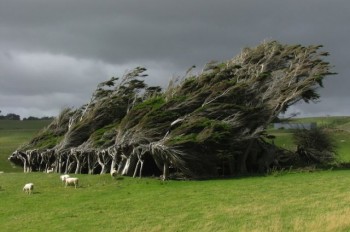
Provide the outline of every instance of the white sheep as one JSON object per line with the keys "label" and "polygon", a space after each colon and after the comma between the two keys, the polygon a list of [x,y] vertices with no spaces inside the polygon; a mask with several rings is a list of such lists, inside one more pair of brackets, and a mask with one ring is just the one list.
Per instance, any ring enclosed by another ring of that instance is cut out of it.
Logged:
{"label": "white sheep", "polygon": [[28,183],[24,185],[23,190],[25,192],[29,194],[31,194],[34,188],[34,184],[32,183]]}
{"label": "white sheep", "polygon": [[45,172],[48,173],[53,173],[54,169],[53,171],[53,168],[49,169]]}
{"label": "white sheep", "polygon": [[117,170],[113,169],[110,174],[111,174],[111,178],[112,176],[113,178],[117,176]]}
{"label": "white sheep", "polygon": [[63,183],[65,182],[65,179],[71,177],[67,174],[63,174],[65,175],[61,175],[60,178]]}
{"label": "white sheep", "polygon": [[74,177],[67,177],[69,178],[65,178],[64,183],[65,181],[65,187],[69,186],[67,185],[73,185],[74,183],[75,188],[77,188],[79,180],[78,178]]}

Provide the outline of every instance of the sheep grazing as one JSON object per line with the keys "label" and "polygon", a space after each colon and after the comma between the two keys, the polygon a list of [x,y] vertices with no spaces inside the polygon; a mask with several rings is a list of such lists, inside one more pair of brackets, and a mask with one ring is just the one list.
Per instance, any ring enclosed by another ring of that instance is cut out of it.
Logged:
{"label": "sheep grazing", "polygon": [[71,177],[67,174],[63,174],[65,175],[61,175],[60,178],[62,182],[65,182],[65,179]]}
{"label": "sheep grazing", "polygon": [[31,194],[34,188],[34,184],[32,183],[28,183],[24,185],[23,190],[25,192],[29,194]]}
{"label": "sheep grazing", "polygon": [[53,173],[54,169],[53,171],[53,168],[49,169],[45,172],[48,173]]}
{"label": "sheep grazing", "polygon": [[76,188],[77,188],[79,180],[78,178],[74,177],[69,177],[64,179],[65,185],[66,188],[68,185],[74,185],[75,187]]}
{"label": "sheep grazing", "polygon": [[113,169],[110,174],[111,174],[111,178],[112,176],[113,178],[117,176],[117,170]]}

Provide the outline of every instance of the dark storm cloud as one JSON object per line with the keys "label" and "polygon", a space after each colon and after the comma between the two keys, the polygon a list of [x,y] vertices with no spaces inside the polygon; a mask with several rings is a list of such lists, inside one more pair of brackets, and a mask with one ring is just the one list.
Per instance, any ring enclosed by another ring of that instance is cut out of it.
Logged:
{"label": "dark storm cloud", "polygon": [[[120,1],[62,0],[58,1],[48,0],[0,0],[0,97],[0,109],[11,107],[4,101],[4,97],[43,96],[47,103],[46,108],[37,106],[41,111],[58,109],[68,101],[65,97],[57,97],[61,94],[72,96],[69,105],[77,99],[74,105],[80,104],[83,100],[87,101],[91,92],[99,81],[106,79],[113,75],[122,75],[125,70],[140,65],[150,68],[152,84],[164,85],[172,75],[182,75],[186,69],[194,64],[200,67],[210,60],[225,60],[237,55],[243,47],[256,45],[265,39],[275,39],[283,43],[324,44],[324,50],[331,52],[329,60],[335,66],[334,70],[340,74],[336,77],[330,77],[330,81],[325,81],[325,87],[320,94],[330,102],[349,97],[347,88],[350,82],[346,77],[350,71],[347,64],[349,53],[347,46],[350,36],[348,29],[350,2],[346,0],[296,0],[290,1],[268,0],[220,0],[216,1],[200,0],[148,0],[140,1],[124,0]],[[324,112],[300,105],[298,109],[306,114]],[[328,111],[340,112],[333,103],[333,108],[322,107]],[[31,107],[30,102],[17,108]],[[15,102],[11,102],[12,107],[17,107]],[[56,98],[49,96],[57,93]]]}

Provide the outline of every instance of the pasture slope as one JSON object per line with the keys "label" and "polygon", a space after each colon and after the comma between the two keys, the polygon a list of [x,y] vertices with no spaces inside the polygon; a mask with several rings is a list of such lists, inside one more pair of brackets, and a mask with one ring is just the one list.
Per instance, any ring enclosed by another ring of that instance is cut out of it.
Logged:
{"label": "pasture slope", "polygon": [[10,164],[7,159],[12,152],[14,151],[22,144],[29,141],[37,132],[49,124],[52,120],[27,120],[23,121],[13,120],[0,120],[0,171],[9,172],[20,172],[24,171],[21,168],[15,167]]}
{"label": "pasture slope", "polygon": [[[59,174],[29,173],[20,173],[21,169],[13,169],[7,162],[7,158],[10,153],[45,125],[37,125],[37,128],[23,124],[16,129],[14,124],[3,125],[0,120],[0,171],[6,171],[0,175],[0,219],[1,231],[118,231],[286,231],[350,231],[350,170],[296,171],[276,171],[268,175],[216,180],[196,181],[162,181],[152,178],[134,179],[126,176],[112,179],[110,175],[76,175],[80,180],[80,188],[71,187],[65,188],[59,178]],[[320,119],[331,130],[338,145],[339,159],[343,161],[349,161],[350,117],[328,117]],[[290,139],[290,133],[286,130],[270,130],[273,134],[286,136],[282,139],[278,137],[275,142],[282,146],[293,146]],[[35,186],[33,195],[26,195],[22,190],[24,183],[33,182]]]}
{"label": "pasture slope", "polygon": [[[58,174],[29,173],[10,173],[0,174],[1,191],[0,218],[1,231],[185,231],[318,231],[350,231],[350,171],[346,170],[329,171],[280,173],[275,175],[204,181],[162,181],[149,178],[135,179],[124,177],[115,180],[108,175],[78,175],[81,184],[79,188],[69,187],[65,188],[60,181]],[[23,184],[33,182],[35,186],[33,195],[28,195],[22,191]]]}

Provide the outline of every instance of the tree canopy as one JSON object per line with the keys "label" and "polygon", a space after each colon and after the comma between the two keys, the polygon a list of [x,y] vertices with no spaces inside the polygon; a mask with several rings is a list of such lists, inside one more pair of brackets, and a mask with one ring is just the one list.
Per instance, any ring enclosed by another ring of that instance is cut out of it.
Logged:
{"label": "tree canopy", "polygon": [[111,159],[110,169],[116,169],[121,175],[142,175],[143,168],[148,166],[157,167],[165,179],[172,174],[194,177],[203,177],[263,171],[274,165],[278,165],[291,155],[267,142],[266,127],[290,106],[299,101],[315,101],[320,97],[317,91],[319,87],[323,87],[323,78],[332,75],[330,64],[323,59],[329,54],[320,50],[321,46],[307,46],[282,44],[276,41],[265,41],[256,47],[243,49],[236,57],[224,62],[209,62],[200,73],[195,75],[189,71],[184,78],[172,79],[167,88],[163,90],[158,86],[147,86],[144,80],[146,68],[138,67],[119,78],[114,77],[98,85],[89,102],[78,109],[66,109],[46,128],[20,150],[54,148],[59,155],[73,148],[86,150],[97,149],[108,149]]}

